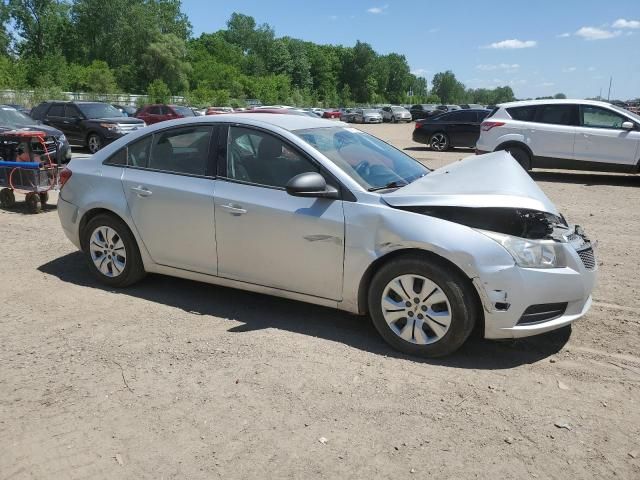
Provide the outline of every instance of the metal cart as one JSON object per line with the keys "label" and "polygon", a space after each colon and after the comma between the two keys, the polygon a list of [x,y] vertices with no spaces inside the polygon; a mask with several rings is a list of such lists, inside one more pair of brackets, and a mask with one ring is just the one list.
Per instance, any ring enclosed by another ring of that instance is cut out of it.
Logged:
{"label": "metal cart", "polygon": [[54,162],[57,146],[55,140],[42,131],[14,130],[0,133],[0,205],[5,208],[12,208],[16,202],[15,193],[24,193],[27,207],[31,213],[38,213],[47,202],[49,197],[48,192],[59,187],[59,166]]}

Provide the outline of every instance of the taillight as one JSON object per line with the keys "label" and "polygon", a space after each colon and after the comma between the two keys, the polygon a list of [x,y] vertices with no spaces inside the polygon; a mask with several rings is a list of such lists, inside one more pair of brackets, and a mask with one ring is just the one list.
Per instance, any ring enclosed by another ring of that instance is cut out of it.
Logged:
{"label": "taillight", "polygon": [[60,172],[59,176],[59,180],[60,188],[61,190],[67,182],[71,177],[72,176],[72,172],[69,168],[65,168]]}
{"label": "taillight", "polygon": [[414,126],[415,129],[421,128],[423,124],[416,122]]}
{"label": "taillight", "polygon": [[481,123],[481,130],[484,131],[488,131],[495,127],[500,127],[505,125],[505,122],[491,121],[486,121]]}

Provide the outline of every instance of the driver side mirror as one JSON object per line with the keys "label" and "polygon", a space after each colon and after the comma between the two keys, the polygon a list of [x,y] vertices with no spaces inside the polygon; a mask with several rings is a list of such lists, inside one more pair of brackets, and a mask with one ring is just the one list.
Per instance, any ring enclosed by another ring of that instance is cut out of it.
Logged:
{"label": "driver side mirror", "polygon": [[300,197],[325,198],[332,199],[336,199],[340,198],[340,194],[334,187],[327,185],[326,181],[323,176],[315,172],[306,172],[298,175],[292,178],[286,185],[286,190],[289,195]]}
{"label": "driver side mirror", "polygon": [[625,130],[633,130],[635,126],[633,122],[630,121],[626,121],[622,123],[621,127]]}

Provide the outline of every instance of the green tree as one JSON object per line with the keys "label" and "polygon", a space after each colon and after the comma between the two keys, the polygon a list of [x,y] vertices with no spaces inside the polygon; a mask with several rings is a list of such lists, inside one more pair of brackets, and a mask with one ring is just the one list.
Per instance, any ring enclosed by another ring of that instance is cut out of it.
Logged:
{"label": "green tree", "polygon": [[88,91],[98,93],[112,93],[117,90],[117,86],[114,74],[105,61],[95,60],[86,68],[85,77],[85,84]]}
{"label": "green tree", "polygon": [[433,84],[432,93],[436,94],[444,103],[449,104],[461,103],[464,102],[465,96],[465,86],[457,80],[454,73],[449,70],[447,71],[438,73],[434,75],[432,83]]}
{"label": "green tree", "polygon": [[149,103],[155,103],[164,104],[169,103],[171,95],[169,88],[166,83],[159,79],[156,79],[150,83],[147,90],[148,100]]}
{"label": "green tree", "polygon": [[554,99],[565,99],[568,97],[563,93],[558,93],[553,96]]}
{"label": "green tree", "polygon": [[42,58],[55,52],[60,52],[65,44],[66,35],[69,31],[71,26],[69,18],[69,3],[57,0],[8,0],[7,8],[3,2],[3,15],[10,15],[15,25],[15,30],[18,35],[17,48],[19,54],[38,58]]}
{"label": "green tree", "polygon": [[177,94],[186,91],[189,86],[188,79],[192,69],[190,64],[187,60],[187,51],[185,42],[172,33],[160,35],[154,42],[150,43],[145,51],[142,55],[140,61],[144,72],[147,78],[159,79],[163,81],[173,93]]}

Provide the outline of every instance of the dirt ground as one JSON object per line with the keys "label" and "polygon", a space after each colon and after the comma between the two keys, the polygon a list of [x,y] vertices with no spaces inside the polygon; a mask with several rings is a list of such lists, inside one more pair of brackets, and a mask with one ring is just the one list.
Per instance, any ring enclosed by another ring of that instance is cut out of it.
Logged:
{"label": "dirt ground", "polygon": [[[0,435],[0,479],[50,479],[373,478],[552,478],[557,479],[640,478],[640,197],[640,176],[537,172],[532,175],[570,221],[580,224],[599,242],[599,281],[592,310],[572,327],[536,338],[499,343],[473,338],[455,355],[432,362],[403,356],[386,346],[368,320],[316,306],[154,275],[132,288],[115,292],[97,284],[60,228],[54,206],[41,215],[29,215],[21,208],[0,211]],[[367,125],[367,129],[434,167],[471,155],[470,150],[436,154],[410,141],[411,125]]]}

